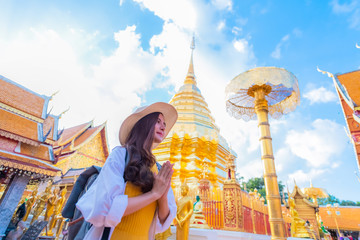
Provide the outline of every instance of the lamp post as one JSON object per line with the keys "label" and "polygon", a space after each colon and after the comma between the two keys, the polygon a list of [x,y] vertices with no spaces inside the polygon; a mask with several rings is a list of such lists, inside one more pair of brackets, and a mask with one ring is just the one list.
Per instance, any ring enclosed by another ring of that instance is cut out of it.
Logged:
{"label": "lamp post", "polygon": [[226,90],[227,97],[226,104],[227,112],[234,117],[239,119],[248,120],[258,119],[258,126],[260,133],[260,139],[262,157],[264,168],[264,181],[267,194],[266,198],[268,203],[270,228],[273,240],[278,239],[286,239],[285,228],[281,208],[281,203],[274,160],[272,145],[272,139],[270,133],[270,125],[268,119],[269,114],[274,118],[280,118],[282,115],[293,111],[300,102],[300,96],[297,79],[293,74],[282,68],[270,67],[258,67],[245,72],[237,76],[227,85]]}
{"label": "lamp post", "polygon": [[333,205],[329,204],[325,207],[327,207],[327,212],[329,216],[333,216],[334,218],[338,233],[339,238],[340,236],[340,232],[337,220],[336,215],[340,216],[339,205],[338,203],[334,203]]}

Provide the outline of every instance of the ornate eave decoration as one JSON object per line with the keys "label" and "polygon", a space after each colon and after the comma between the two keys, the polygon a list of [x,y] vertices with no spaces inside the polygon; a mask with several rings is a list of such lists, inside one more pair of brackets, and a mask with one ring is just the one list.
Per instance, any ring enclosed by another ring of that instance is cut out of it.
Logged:
{"label": "ornate eave decoration", "polygon": [[14,140],[18,141],[35,146],[39,146],[40,144],[39,142],[26,138],[20,136],[15,134],[10,133],[6,131],[0,129],[0,136],[1,136]]}

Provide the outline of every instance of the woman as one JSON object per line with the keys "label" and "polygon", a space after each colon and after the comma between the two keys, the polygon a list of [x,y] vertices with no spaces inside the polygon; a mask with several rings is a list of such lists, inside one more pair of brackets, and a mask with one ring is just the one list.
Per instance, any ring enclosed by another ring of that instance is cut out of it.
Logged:
{"label": "woman", "polygon": [[[97,179],[91,187],[79,201],[76,206],[82,213],[85,219],[93,225],[84,239],[101,239],[105,227],[111,227],[110,236],[111,240],[124,239],[129,240],[154,239],[155,233],[165,231],[170,225],[176,214],[176,205],[173,193],[170,187],[173,165],[168,161],[158,170],[154,156],[151,151],[164,139],[177,120],[177,113],[174,107],[166,103],[158,102],[146,107],[139,108],[132,114],[125,119],[120,128],[119,137],[122,147],[115,147],[109,156]],[[130,160],[125,164],[126,156]]]}

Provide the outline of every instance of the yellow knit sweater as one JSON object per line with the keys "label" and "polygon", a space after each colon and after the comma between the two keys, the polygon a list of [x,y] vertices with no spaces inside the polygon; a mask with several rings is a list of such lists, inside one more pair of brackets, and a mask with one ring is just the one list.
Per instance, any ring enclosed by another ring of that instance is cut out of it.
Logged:
{"label": "yellow knit sweater", "polygon": [[[129,215],[123,217],[121,221],[115,228],[111,237],[111,240],[148,240],[150,226],[152,222],[155,212],[157,204],[157,201],[155,201],[141,209]],[[140,188],[127,181],[124,195],[128,195],[129,198],[137,196],[143,194]],[[155,163],[151,169],[153,173],[158,173],[156,164]]]}

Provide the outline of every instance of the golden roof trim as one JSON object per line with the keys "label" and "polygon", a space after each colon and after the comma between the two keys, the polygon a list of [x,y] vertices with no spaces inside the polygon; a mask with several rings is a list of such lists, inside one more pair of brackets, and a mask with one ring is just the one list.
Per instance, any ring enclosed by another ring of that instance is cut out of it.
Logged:
{"label": "golden roof trim", "polygon": [[57,172],[56,170],[50,170],[38,168],[34,166],[31,166],[19,163],[16,163],[12,161],[0,159],[0,164],[7,167],[19,169],[26,171],[29,171],[34,173],[41,174],[49,176],[56,176]]}
{"label": "golden roof trim", "polygon": [[1,136],[18,141],[35,146],[39,146],[40,144],[39,142],[26,138],[23,137],[6,131],[0,129],[0,136]]}
{"label": "golden roof trim", "polygon": [[0,108],[2,108],[9,111],[14,113],[31,120],[35,121],[39,123],[44,123],[44,119],[40,118],[37,117],[22,111],[12,107],[0,102]]}

